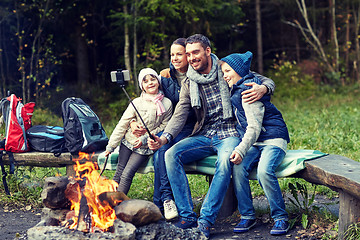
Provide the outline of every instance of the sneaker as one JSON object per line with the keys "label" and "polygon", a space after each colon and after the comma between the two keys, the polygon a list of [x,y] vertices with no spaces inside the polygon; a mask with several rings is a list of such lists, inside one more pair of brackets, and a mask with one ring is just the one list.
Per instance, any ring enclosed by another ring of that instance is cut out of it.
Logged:
{"label": "sneaker", "polygon": [[178,217],[178,212],[174,201],[172,200],[167,200],[163,202],[164,209],[164,213],[165,219],[170,220],[175,218]]}
{"label": "sneaker", "polygon": [[181,218],[172,224],[174,224],[174,226],[184,229],[193,228],[197,226],[197,221],[193,221],[187,220]]}
{"label": "sneaker", "polygon": [[271,235],[282,235],[287,233],[290,228],[290,223],[289,225],[288,221],[282,220],[277,220],[274,225],[271,231],[270,232]]}
{"label": "sneaker", "polygon": [[241,219],[239,223],[236,226],[233,231],[235,232],[233,233],[243,233],[248,231],[253,227],[256,225],[256,220],[254,219]]}
{"label": "sneaker", "polygon": [[204,222],[202,222],[198,221],[198,226],[197,228],[204,234],[207,239],[209,238],[210,234],[210,225]]}

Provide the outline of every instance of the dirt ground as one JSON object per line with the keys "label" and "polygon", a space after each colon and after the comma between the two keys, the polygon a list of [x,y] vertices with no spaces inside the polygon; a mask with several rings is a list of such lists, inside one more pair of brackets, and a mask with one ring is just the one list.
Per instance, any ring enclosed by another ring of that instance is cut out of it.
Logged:
{"label": "dirt ground", "polygon": [[[211,234],[210,239],[218,240],[229,239],[263,240],[290,239],[320,239],[325,232],[328,234],[332,226],[318,228],[320,227],[313,226],[309,229],[303,230],[301,226],[295,225],[285,236],[273,236],[269,233],[273,224],[267,211],[261,210],[262,215],[258,217],[256,227],[250,230],[248,233],[238,234],[233,233],[233,229],[239,220],[239,215],[235,213],[231,216],[223,219],[218,219],[215,225],[211,230]],[[41,216],[41,209],[16,209],[0,208],[0,240],[7,240],[22,239],[27,230],[33,227],[40,222]],[[262,198],[257,200],[256,203],[266,208],[266,199]],[[336,204],[333,211],[337,211],[338,207]],[[320,202],[325,200],[323,199],[318,200],[319,204],[324,204]]]}

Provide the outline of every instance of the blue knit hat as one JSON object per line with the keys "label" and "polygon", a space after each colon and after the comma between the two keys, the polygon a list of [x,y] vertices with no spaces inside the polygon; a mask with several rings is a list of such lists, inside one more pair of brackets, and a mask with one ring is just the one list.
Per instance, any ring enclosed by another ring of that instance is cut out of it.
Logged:
{"label": "blue knit hat", "polygon": [[249,74],[251,62],[253,54],[249,51],[248,51],[245,53],[241,54],[237,53],[231,54],[221,59],[221,61],[225,62],[238,74],[242,77],[247,76],[245,75]]}

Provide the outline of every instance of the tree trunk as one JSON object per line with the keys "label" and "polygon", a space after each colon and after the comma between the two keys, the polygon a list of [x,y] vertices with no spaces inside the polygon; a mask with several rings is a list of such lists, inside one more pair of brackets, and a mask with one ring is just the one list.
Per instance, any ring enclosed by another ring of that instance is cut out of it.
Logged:
{"label": "tree trunk", "polygon": [[124,15],[125,15],[124,33],[125,44],[124,45],[124,54],[125,68],[131,72],[130,55],[130,48],[129,31],[128,16],[129,16],[127,7],[126,2],[123,6]]}
{"label": "tree trunk", "polygon": [[256,27],[257,45],[257,51],[256,56],[257,54],[258,70],[257,68],[258,73],[262,74],[263,72],[263,55],[262,36],[261,17],[261,11],[260,0],[255,0],[255,4],[256,20]]}
{"label": "tree trunk", "polygon": [[[334,69],[336,73],[339,73],[339,48],[337,36],[336,23],[335,4],[335,0],[329,0],[331,16],[331,27],[332,37],[331,37],[334,44],[335,55],[334,64]],[[344,82],[341,83],[344,85]]]}
{"label": "tree trunk", "polygon": [[[3,51],[0,51],[0,63],[1,81],[1,92],[0,90],[1,98],[2,98],[6,96],[6,86],[7,84],[6,79],[5,68],[3,58]],[[2,39],[5,39],[3,38],[2,29],[2,24],[0,24],[0,49],[1,49],[5,50]]]}
{"label": "tree trunk", "polygon": [[140,93],[140,89],[136,86],[138,81],[136,72],[137,70],[137,56],[138,52],[137,41],[137,8],[138,2],[139,1],[135,0],[134,5],[134,22],[133,37],[134,41],[133,48],[133,65],[134,73],[133,71],[135,90],[137,97]]}
{"label": "tree trunk", "polygon": [[76,55],[77,75],[77,82],[81,89],[81,90],[85,90],[86,87],[89,82],[90,76],[89,66],[88,59],[87,43],[82,35],[82,30],[81,25],[77,24],[76,24],[75,28],[76,48]]}
{"label": "tree trunk", "polygon": [[350,37],[350,12],[349,3],[347,3],[346,6],[346,15],[347,15],[346,19],[346,23],[345,44],[344,52],[345,56],[344,55],[345,61],[345,75],[348,76],[349,72],[349,47]]}
{"label": "tree trunk", "polygon": [[353,13],[354,19],[354,29],[355,29],[354,33],[355,47],[355,51],[356,55],[355,56],[356,58],[354,62],[354,66],[355,78],[358,83],[360,83],[360,76],[359,71],[360,63],[360,53],[359,40],[358,35],[359,37],[360,18],[360,4],[357,8],[356,10],[354,7],[354,15]]}

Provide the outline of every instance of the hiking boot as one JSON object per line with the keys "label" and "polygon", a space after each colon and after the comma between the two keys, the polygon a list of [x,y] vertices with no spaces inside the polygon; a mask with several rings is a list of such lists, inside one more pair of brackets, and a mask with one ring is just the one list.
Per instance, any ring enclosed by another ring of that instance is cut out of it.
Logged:
{"label": "hiking boot", "polygon": [[210,234],[210,225],[207,223],[198,221],[198,226],[197,228],[204,234],[207,239],[209,238]]}
{"label": "hiking boot", "polygon": [[287,233],[290,228],[290,225],[288,221],[282,220],[277,220],[274,225],[271,231],[270,232],[271,235],[282,235]]}
{"label": "hiking boot", "polygon": [[236,226],[233,231],[235,232],[233,233],[242,233],[247,232],[253,227],[256,225],[256,220],[254,219],[241,219],[239,223]]}
{"label": "hiking boot", "polygon": [[186,220],[181,218],[180,219],[175,222],[174,221],[174,226],[184,229],[193,228],[197,226],[197,221]]}
{"label": "hiking boot", "polygon": [[170,220],[175,218],[178,217],[178,212],[174,201],[172,200],[165,200],[163,204],[164,208],[164,213],[165,219]]}

